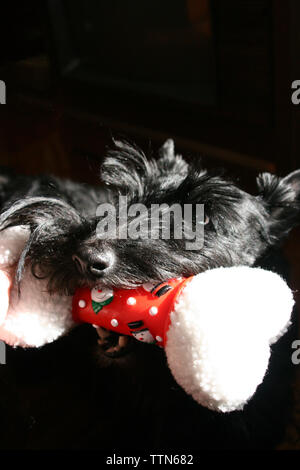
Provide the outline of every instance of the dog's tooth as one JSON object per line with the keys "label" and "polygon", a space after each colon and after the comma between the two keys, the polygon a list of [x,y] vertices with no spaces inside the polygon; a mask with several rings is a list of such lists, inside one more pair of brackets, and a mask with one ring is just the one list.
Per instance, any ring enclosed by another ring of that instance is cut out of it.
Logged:
{"label": "dog's tooth", "polygon": [[119,337],[118,344],[121,348],[122,348],[126,346],[128,344],[129,338],[130,337],[122,335]]}
{"label": "dog's tooth", "polygon": [[92,325],[95,327],[98,334],[100,338],[104,339],[111,335],[111,332],[108,330],[99,326]]}

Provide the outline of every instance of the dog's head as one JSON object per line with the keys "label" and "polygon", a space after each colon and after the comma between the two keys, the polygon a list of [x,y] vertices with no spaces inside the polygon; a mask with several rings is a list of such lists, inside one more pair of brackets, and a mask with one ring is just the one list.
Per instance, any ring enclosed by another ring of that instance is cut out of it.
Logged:
{"label": "dog's head", "polygon": [[[110,194],[109,203],[98,211],[99,217],[95,232],[79,248],[79,256],[88,266],[89,250],[100,258],[99,277],[103,285],[128,287],[154,280],[160,281],[179,276],[189,276],[218,266],[253,265],[268,248],[279,243],[300,220],[300,170],[282,178],[265,173],[258,177],[259,195],[253,196],[245,192],[216,172],[207,173],[198,162],[189,164],[179,155],[175,154],[173,140],[168,140],[161,149],[157,160],[147,158],[139,148],[126,142],[115,142],[115,148],[110,151],[102,167],[102,178]],[[93,254],[90,259],[93,265]]]}
{"label": "dog's head", "polygon": [[[78,286],[100,284],[128,288],[152,281],[160,281],[179,276],[189,276],[218,266],[251,265],[270,247],[279,243],[300,220],[300,169],[283,178],[266,173],[258,177],[259,194],[254,196],[245,192],[219,174],[206,172],[198,163],[189,164],[175,154],[173,141],[169,140],[162,147],[158,160],[147,159],[143,152],[134,145],[117,141],[103,163],[101,177],[107,188],[107,202],[85,209],[85,204],[78,204],[78,187],[73,191],[68,188],[68,198],[62,189],[61,196],[49,197],[29,197],[23,200],[18,200],[3,212],[0,219],[0,228],[21,225],[30,227],[30,236],[19,261],[17,276],[20,281],[24,265],[30,262],[35,276],[49,278],[49,291],[64,291],[70,293]],[[82,192],[90,190],[82,188]]]}

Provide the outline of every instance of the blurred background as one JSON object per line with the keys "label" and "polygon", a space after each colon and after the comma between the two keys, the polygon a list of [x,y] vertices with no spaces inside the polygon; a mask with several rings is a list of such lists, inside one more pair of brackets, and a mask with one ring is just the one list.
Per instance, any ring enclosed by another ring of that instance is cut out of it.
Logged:
{"label": "blurred background", "polygon": [[1,79],[6,81],[7,105],[1,112],[1,163],[13,166],[19,171],[34,173],[43,171],[97,182],[97,175],[88,168],[101,158],[112,135],[125,135],[139,142],[145,150],[156,149],[168,137],[175,138],[178,150],[189,156],[201,156],[207,166],[225,166],[248,185],[261,170],[283,174],[299,167],[300,141],[299,107],[291,103],[292,81],[300,78],[299,50],[300,34],[296,23],[300,13],[299,1],[261,0],[129,0],[48,0],[8,1],[2,16],[0,66]]}
{"label": "blurred background", "polygon": [[[296,0],[104,0],[29,0],[25,2],[12,0],[1,6],[0,79],[6,83],[6,105],[0,107],[0,164],[26,174],[48,173],[94,184],[98,183],[99,165],[112,136],[124,136],[138,142],[147,154],[152,154],[169,137],[174,138],[178,150],[188,158],[201,158],[206,167],[224,167],[229,175],[237,179],[246,190],[255,192],[255,178],[258,173],[267,171],[281,175],[300,167],[300,105],[292,105],[292,80],[300,80],[300,2]],[[294,230],[284,248],[292,268],[292,285],[296,291],[300,289],[300,229]],[[294,419],[282,448],[299,448],[300,399],[298,382]]]}

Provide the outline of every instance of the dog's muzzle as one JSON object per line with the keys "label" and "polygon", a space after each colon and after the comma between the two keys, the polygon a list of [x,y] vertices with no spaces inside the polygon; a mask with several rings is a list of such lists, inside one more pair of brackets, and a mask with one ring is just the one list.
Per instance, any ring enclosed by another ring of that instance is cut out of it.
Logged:
{"label": "dog's muzzle", "polygon": [[113,253],[109,252],[101,252],[95,249],[89,247],[89,248],[80,249],[76,255],[75,253],[72,257],[73,260],[79,273],[83,275],[91,275],[96,278],[102,278],[114,264],[114,257]]}

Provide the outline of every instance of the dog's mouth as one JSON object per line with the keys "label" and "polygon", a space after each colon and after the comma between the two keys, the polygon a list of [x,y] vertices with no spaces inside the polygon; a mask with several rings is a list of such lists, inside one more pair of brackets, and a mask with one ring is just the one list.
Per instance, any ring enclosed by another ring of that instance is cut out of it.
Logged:
{"label": "dog's mouth", "polygon": [[111,358],[116,358],[124,356],[128,354],[132,350],[133,344],[134,339],[129,336],[123,335],[113,332],[101,327],[94,325],[95,328],[99,337],[97,342],[103,353],[105,355]]}

